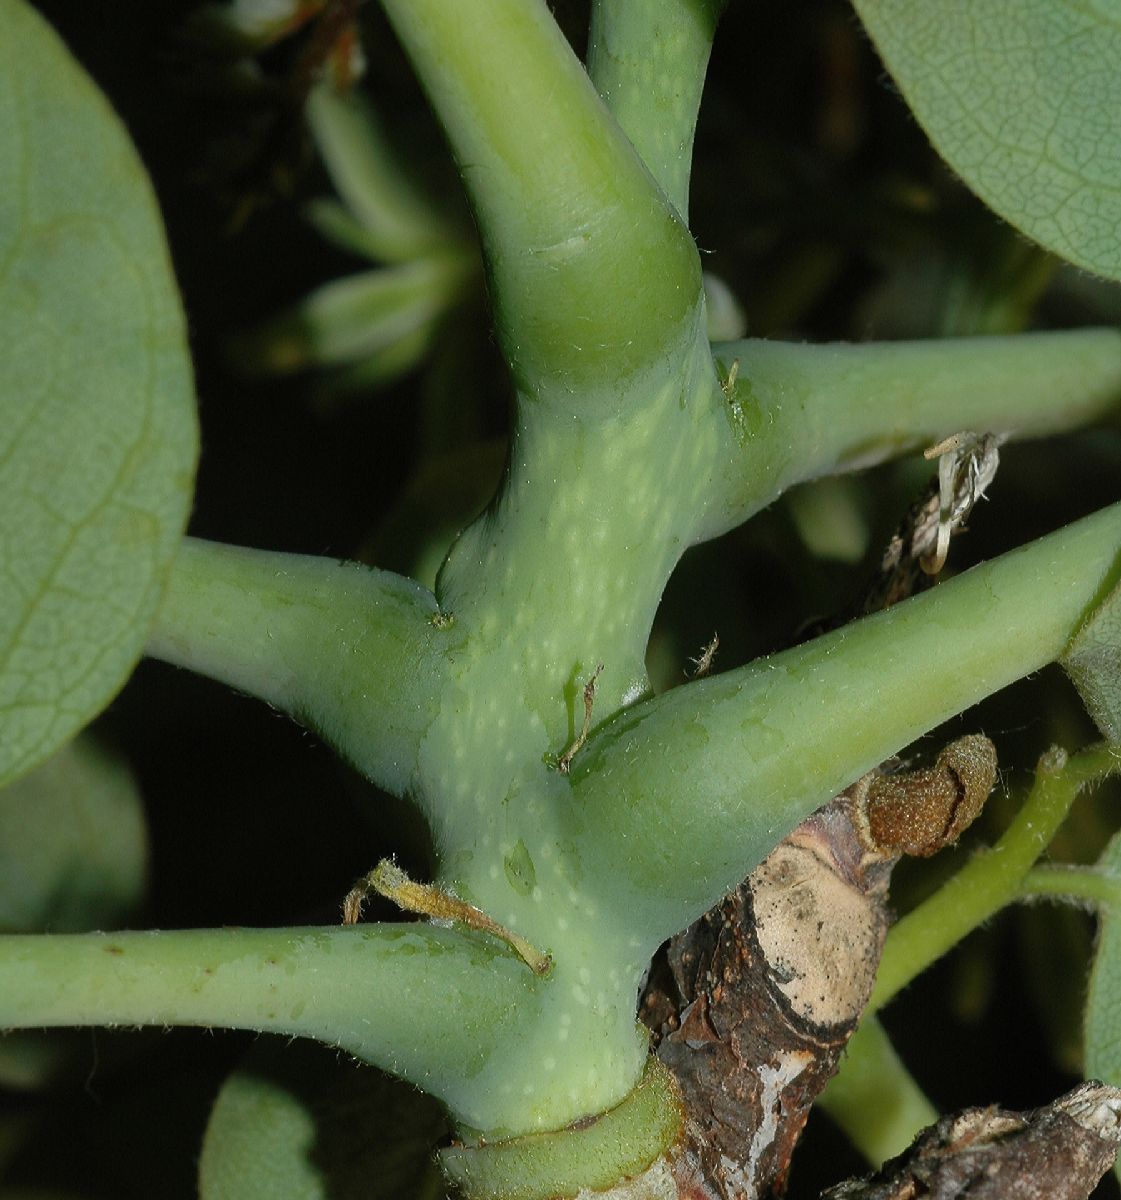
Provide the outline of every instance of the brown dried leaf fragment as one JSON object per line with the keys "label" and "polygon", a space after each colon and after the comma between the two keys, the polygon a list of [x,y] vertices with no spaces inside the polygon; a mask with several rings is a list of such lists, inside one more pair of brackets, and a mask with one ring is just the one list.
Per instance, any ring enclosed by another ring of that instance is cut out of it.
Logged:
{"label": "brown dried leaf fragment", "polygon": [[599,663],[591,676],[586,682],[583,689],[584,714],[581,732],[559,758],[557,768],[563,774],[569,774],[572,761],[586,742],[590,731],[597,681],[604,669],[604,663]]}
{"label": "brown dried leaf fragment", "polygon": [[548,975],[552,965],[551,955],[539,952],[522,936],[500,924],[480,909],[439,888],[414,881],[390,859],[383,859],[369,874],[358,881],[345,898],[343,906],[344,924],[353,925],[360,919],[364,900],[372,892],[382,895],[406,911],[445,921],[458,922],[504,941],[517,953],[536,975]]}
{"label": "brown dried leaf fragment", "polygon": [[954,843],[979,814],[996,781],[996,752],[992,742],[984,735],[968,735],[946,745],[930,769],[867,776],[857,787],[858,822],[867,833],[869,849],[878,849],[888,854],[927,857]]}
{"label": "brown dried leaf fragment", "polygon": [[868,1179],[844,1181],[822,1193],[822,1200],[950,1200],[968,1196],[969,1200],[1085,1200],[1114,1161],[1121,1143],[1121,1090],[1096,1082],[1085,1083],[1049,1105],[1020,1114],[995,1107],[970,1109],[944,1118],[920,1134],[910,1148]]}

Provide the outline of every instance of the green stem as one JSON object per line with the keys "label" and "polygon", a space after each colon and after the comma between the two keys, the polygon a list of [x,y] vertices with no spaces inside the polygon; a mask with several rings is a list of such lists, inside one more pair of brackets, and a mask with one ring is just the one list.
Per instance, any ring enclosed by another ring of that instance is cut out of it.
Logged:
{"label": "green stem", "polygon": [[498,1086],[511,1045],[535,1010],[531,1000],[537,980],[505,946],[456,930],[410,924],[274,930],[242,929],[0,937],[0,1028],[87,1025],[197,1025],[268,1031],[319,1039],[415,1083],[444,1101],[459,1121],[485,1130],[509,1124],[510,1102]]}
{"label": "green stem", "polygon": [[587,62],[589,75],[605,103],[682,219],[687,219],[694,130],[716,25],[727,0],[595,0],[592,7]]}
{"label": "green stem", "polygon": [[671,1073],[654,1058],[648,1059],[642,1079],[621,1103],[590,1121],[565,1129],[472,1147],[453,1147],[440,1152],[440,1164],[460,1195],[483,1198],[502,1197],[506,1200],[550,1200],[555,1197],[607,1191],[615,1187],[637,1198],[647,1194],[642,1188],[633,1191],[633,1181],[680,1140],[684,1124],[680,1091]]}
{"label": "green stem", "polygon": [[1121,549],[1121,503],[976,568],[918,597],[762,662],[678,689],[621,713],[594,736],[573,766],[572,838],[589,877],[602,879],[611,899],[650,948],[707,909],[757,863],[770,847],[801,819],[856,778],[943,720],[1059,656],[1116,567]]}
{"label": "green stem", "polygon": [[438,610],[431,593],[394,574],[334,560],[265,552],[186,538],[174,566],[146,653],[224,682],[269,702],[317,731],[379,785],[398,795],[407,790],[439,690],[440,643],[447,635],[431,623]]}
{"label": "green stem", "polygon": [[532,397],[553,383],[555,403],[591,401],[596,409],[608,404],[619,383],[651,363],[669,360],[695,329],[701,302],[700,259],[691,238],[604,106],[542,0],[382,0],[447,133],[470,193],[489,271],[496,328],[521,393]]}
{"label": "green stem", "polygon": [[755,340],[715,345],[714,352],[723,377],[738,359],[738,371],[727,411],[729,423],[723,467],[717,467],[708,537],[734,526],[789,486],[818,476],[862,468],[923,447],[961,429],[1035,437],[1075,427],[1103,416],[1121,400],[1121,333],[1109,328],[1067,332],[860,345],[805,345]]}
{"label": "green stem", "polygon": [[1099,868],[1068,864],[1048,864],[1035,867],[1024,875],[1019,884],[1017,898],[1029,901],[1044,898],[1088,903],[1095,908],[1117,910],[1121,905],[1121,880]]}
{"label": "green stem", "polygon": [[900,990],[979,925],[1021,895],[1027,873],[1053,837],[1082,788],[1121,767],[1121,751],[1103,744],[1086,749],[1070,759],[1056,747],[1041,757],[1031,792],[1014,821],[995,845],[974,858],[930,898],[898,922],[888,936],[868,1012],[876,1012]]}
{"label": "green stem", "polygon": [[847,1044],[842,1070],[828,1084],[817,1103],[841,1128],[860,1152],[872,1165],[877,1166],[904,1150],[920,1130],[936,1121],[938,1114],[897,1054],[879,1020],[868,1017]]}

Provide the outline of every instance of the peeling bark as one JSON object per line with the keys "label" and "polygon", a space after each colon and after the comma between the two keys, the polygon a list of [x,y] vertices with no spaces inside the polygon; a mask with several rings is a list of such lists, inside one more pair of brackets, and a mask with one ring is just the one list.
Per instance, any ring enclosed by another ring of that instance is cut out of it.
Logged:
{"label": "peeling bark", "polygon": [[920,1134],[907,1152],[890,1161],[873,1177],[841,1183],[823,1193],[821,1200],[954,1200],[968,1195],[969,1200],[1085,1200],[1114,1161],[1121,1143],[1121,1090],[1096,1082],[1085,1083],[1049,1105],[1020,1114],[995,1107],[975,1108],[944,1118]]}
{"label": "peeling bark", "polygon": [[950,744],[930,769],[892,774],[873,772],[814,814],[777,847],[739,888],[668,945],[653,967],[640,1010],[657,1043],[657,1055],[679,1080],[686,1109],[685,1142],[676,1169],[681,1195],[703,1200],[748,1200],[784,1190],[791,1157],[813,1102],[834,1072],[870,995],[888,926],[887,889],[900,850],[927,855],[954,840],[977,814],[996,777],[995,753],[989,740],[973,735]]}

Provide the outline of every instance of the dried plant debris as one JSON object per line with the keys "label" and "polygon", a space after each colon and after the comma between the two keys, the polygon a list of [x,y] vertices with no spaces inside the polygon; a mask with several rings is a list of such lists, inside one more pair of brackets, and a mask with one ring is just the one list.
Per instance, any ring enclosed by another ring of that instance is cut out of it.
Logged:
{"label": "dried plant debris", "polygon": [[867,614],[886,608],[922,589],[938,575],[945,563],[951,537],[964,530],[967,519],[994,479],[999,463],[999,436],[990,433],[980,434],[961,432],[926,450],[926,458],[938,458],[938,474],[911,507],[888,543],[877,578],[865,598],[863,612]]}
{"label": "dried plant debris", "polygon": [[966,530],[968,517],[994,480],[999,464],[999,447],[1003,438],[997,434],[960,432],[925,450],[925,458],[938,458],[938,471],[907,511],[886,545],[878,570],[852,609],[829,618],[811,621],[800,629],[795,640],[799,643],[846,624],[850,620],[882,611],[934,585],[947,560],[951,538]]}
{"label": "dried plant debris", "polygon": [[933,768],[889,775],[874,771],[817,812],[780,843],[739,888],[669,944],[655,963],[643,997],[642,1015],[657,1042],[657,1054],[680,1082],[686,1110],[685,1145],[675,1168],[680,1194],[710,1200],[743,1200],[783,1191],[793,1151],[814,1101],[832,1074],[870,996],[889,922],[886,902],[891,870],[902,851],[929,854],[956,839],[978,812],[995,779],[995,752],[986,738],[971,736],[948,745]]}
{"label": "dried plant debris", "polygon": [[975,1200],[1085,1200],[1114,1161],[1121,1143],[1121,1089],[1089,1081],[1047,1106],[1021,1114],[994,1107],[968,1109],[957,1115],[945,1117],[920,1134],[910,1148],[868,1179],[846,1181],[824,1192],[821,1200]]}

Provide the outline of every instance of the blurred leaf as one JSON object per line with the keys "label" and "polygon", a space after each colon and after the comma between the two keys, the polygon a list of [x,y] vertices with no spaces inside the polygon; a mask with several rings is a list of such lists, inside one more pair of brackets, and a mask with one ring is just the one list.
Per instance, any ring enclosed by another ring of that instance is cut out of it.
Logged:
{"label": "blurred leaf", "polygon": [[871,533],[867,516],[863,489],[852,476],[835,476],[812,481],[792,490],[786,498],[791,517],[806,548],[816,557],[852,564],[860,562],[868,549]]}
{"label": "blurred leaf", "polygon": [[747,332],[746,318],[741,304],[729,286],[717,276],[706,270],[702,279],[706,303],[707,335],[710,341],[731,341],[744,338]]}
{"label": "blurred leaf", "polygon": [[1121,583],[1114,583],[1112,590],[1096,608],[1074,638],[1060,661],[1077,688],[1090,714],[1101,731],[1113,743],[1121,741]]}
{"label": "blurred leaf", "polygon": [[442,315],[458,296],[464,275],[463,263],[452,259],[422,259],[412,263],[360,273],[323,285],[287,312],[235,341],[233,349],[238,368],[254,372],[291,373],[314,367],[336,367],[357,364],[365,368],[360,382],[368,383],[378,376],[401,374],[422,359]]}
{"label": "blurred leaf", "polygon": [[282,1046],[270,1042],[255,1050],[223,1086],[213,1110],[204,1141],[199,1172],[200,1200],[243,1200],[252,1195],[275,1200],[417,1200],[442,1194],[442,1180],[434,1161],[434,1146],[447,1130],[442,1111],[432,1099],[381,1072],[343,1060],[308,1042]]}
{"label": "blurred leaf", "polygon": [[468,444],[447,453],[433,455],[420,464],[397,502],[359,553],[360,560],[408,575],[429,589],[434,588],[437,574],[453,540],[481,512],[496,492],[506,457],[506,444],[502,440]]}
{"label": "blurred leaf", "polygon": [[117,117],[42,19],[23,0],[4,0],[0,40],[0,282],[0,510],[3,514],[0,571],[0,785],[29,770],[53,753],[113,697],[139,657],[188,514],[197,439],[190,368],[182,316],[156,204],[146,175]]}
{"label": "blurred leaf", "polygon": [[189,16],[185,31],[186,35],[230,52],[245,53],[263,48],[291,34],[326,5],[327,0],[230,0],[224,3],[213,2],[204,4]]}
{"label": "blurred leaf", "polygon": [[939,153],[989,206],[1031,238],[1075,264],[1112,278],[1121,278],[1121,124],[1117,115],[1121,108],[1121,21],[1116,0],[997,0],[968,5],[946,0],[917,4],[909,0],[853,0],[857,10],[906,99]]}
{"label": "blurred leaf", "polygon": [[459,230],[431,203],[425,191],[413,183],[406,168],[392,148],[371,105],[354,88],[343,92],[327,82],[316,87],[308,97],[307,118],[321,155],[340,196],[366,232],[367,251],[383,262],[398,263],[463,243]]}
{"label": "blurred leaf", "polygon": [[115,927],[141,899],[145,882],[147,850],[143,812],[136,784],[126,765],[87,735],[82,735],[29,775],[0,791],[0,932],[71,932]]}

